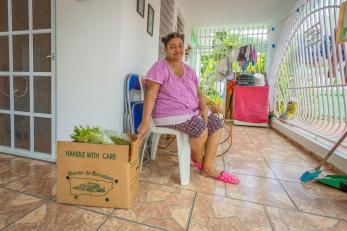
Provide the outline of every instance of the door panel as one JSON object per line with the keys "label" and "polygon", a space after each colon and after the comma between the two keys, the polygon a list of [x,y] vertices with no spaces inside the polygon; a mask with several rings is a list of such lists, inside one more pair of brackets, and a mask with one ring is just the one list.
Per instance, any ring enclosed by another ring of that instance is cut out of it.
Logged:
{"label": "door panel", "polygon": [[13,70],[16,72],[29,72],[29,35],[14,35],[13,38]]}
{"label": "door panel", "polygon": [[10,90],[9,77],[7,76],[0,76],[0,109],[5,110],[9,110],[10,108]]}
{"label": "door panel", "polygon": [[9,41],[8,36],[0,36],[0,71],[9,71]]}
{"label": "door panel", "polygon": [[35,152],[51,153],[51,119],[47,118],[44,118],[36,117],[34,122],[35,128],[35,133],[34,131],[35,137],[34,136],[35,143],[34,148]]}
{"label": "door panel", "polygon": [[14,76],[13,80],[14,84],[14,110],[17,111],[26,112],[30,112],[30,90],[29,77],[27,76]]}
{"label": "door panel", "polygon": [[12,29],[13,31],[28,30],[29,28],[28,6],[28,1],[26,0],[12,0]]}
{"label": "door panel", "polygon": [[51,70],[51,34],[46,33],[48,34],[35,34],[33,35],[34,45],[34,52],[33,56],[34,66],[34,72],[50,72]]}
{"label": "door panel", "polygon": [[10,122],[10,116],[11,115],[7,114],[0,113],[0,128],[1,126],[0,133],[0,145],[8,147],[10,147],[11,143]]}
{"label": "door panel", "polygon": [[33,7],[33,29],[46,29],[51,28],[51,1],[49,0],[34,0],[32,1]]}
{"label": "door panel", "polygon": [[55,30],[54,26],[55,12],[55,0],[0,0],[0,120],[0,153],[5,152],[27,156],[32,158],[36,158],[55,161],[55,78],[54,74]]}
{"label": "door panel", "polygon": [[34,109],[35,113],[43,113],[50,114],[51,112],[51,93],[52,95],[51,88],[51,78],[49,77],[34,77]]}
{"label": "door panel", "polygon": [[15,148],[21,149],[30,150],[30,117],[28,116],[15,115],[14,118],[15,138]]}
{"label": "door panel", "polygon": [[0,0],[0,32],[4,32],[8,31],[8,11],[7,0]]}

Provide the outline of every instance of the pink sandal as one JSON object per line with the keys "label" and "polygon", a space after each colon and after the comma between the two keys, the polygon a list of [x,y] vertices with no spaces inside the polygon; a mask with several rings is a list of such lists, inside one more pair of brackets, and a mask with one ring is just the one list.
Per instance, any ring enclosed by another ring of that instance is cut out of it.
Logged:
{"label": "pink sandal", "polygon": [[222,171],[220,175],[216,178],[214,178],[222,182],[230,184],[238,184],[240,181],[235,176],[230,173],[223,171]]}
{"label": "pink sandal", "polygon": [[198,170],[202,170],[203,168],[203,164],[198,162],[193,159],[192,154],[191,156],[191,160],[193,164]]}

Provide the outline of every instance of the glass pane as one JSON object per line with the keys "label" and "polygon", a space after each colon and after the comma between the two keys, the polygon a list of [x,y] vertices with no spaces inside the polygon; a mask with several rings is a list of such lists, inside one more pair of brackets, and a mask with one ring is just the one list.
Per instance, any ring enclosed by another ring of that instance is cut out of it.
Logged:
{"label": "glass pane", "polygon": [[24,71],[28,72],[29,70],[29,39],[28,35],[16,35],[14,36],[13,37],[13,65],[14,71]]}
{"label": "glass pane", "polygon": [[15,111],[22,111],[29,112],[30,110],[30,92],[29,77],[18,76],[14,76],[14,107]]}
{"label": "glass pane", "polygon": [[35,152],[51,153],[51,119],[47,118],[43,118],[35,117],[35,143],[34,148]]}
{"label": "glass pane", "polygon": [[30,150],[30,117],[26,116],[15,115],[14,118],[15,138],[15,147],[18,148],[23,149]]}
{"label": "glass pane", "polygon": [[0,71],[9,71],[9,43],[8,36],[0,36]]}
{"label": "glass pane", "polygon": [[35,34],[34,37],[34,58],[33,56],[34,64],[34,72],[50,72],[51,70],[51,56],[50,58],[51,52],[51,34]]}
{"label": "glass pane", "polygon": [[8,13],[7,0],[0,0],[0,32],[3,32],[8,31]]}
{"label": "glass pane", "polygon": [[34,0],[32,1],[33,7],[33,28],[36,29],[47,29],[51,28],[51,0]]}
{"label": "glass pane", "polygon": [[8,114],[0,114],[0,144],[1,146],[5,146],[10,147],[11,143],[10,142],[10,115]]}
{"label": "glass pane", "polygon": [[34,77],[34,111],[37,113],[45,113],[50,114],[51,112],[51,78],[49,77]]}
{"label": "glass pane", "polygon": [[[9,78],[7,77],[0,76],[0,109],[9,110],[10,108],[10,95]],[[1,125],[0,127],[1,129]]]}
{"label": "glass pane", "polygon": [[26,0],[12,0],[12,25],[13,31],[24,30],[28,30],[28,1]]}

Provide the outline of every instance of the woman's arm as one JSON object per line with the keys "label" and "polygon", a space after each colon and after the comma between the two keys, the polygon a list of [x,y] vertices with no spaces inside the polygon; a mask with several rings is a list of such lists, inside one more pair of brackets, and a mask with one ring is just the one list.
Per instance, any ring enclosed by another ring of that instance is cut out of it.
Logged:
{"label": "woman's arm", "polygon": [[208,119],[208,107],[206,103],[205,98],[199,87],[197,87],[197,93],[199,100],[200,115],[204,120],[206,123],[207,125]]}
{"label": "woman's arm", "polygon": [[160,86],[161,85],[157,83],[149,80],[146,80],[145,94],[144,105],[144,109],[142,117],[142,121],[140,125],[137,130],[139,138],[140,137],[142,137],[146,132],[148,128],[149,124],[150,117],[154,107],[155,102]]}

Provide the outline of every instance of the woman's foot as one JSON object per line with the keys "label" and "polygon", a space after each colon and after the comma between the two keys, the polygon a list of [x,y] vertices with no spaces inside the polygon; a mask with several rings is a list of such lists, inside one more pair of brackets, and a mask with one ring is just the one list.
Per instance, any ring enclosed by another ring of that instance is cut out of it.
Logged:
{"label": "woman's foot", "polygon": [[191,154],[191,160],[193,164],[198,170],[202,170],[203,169],[203,165],[202,162],[199,162],[193,159],[193,157]]}
{"label": "woman's foot", "polygon": [[210,177],[225,183],[232,184],[237,184],[239,183],[239,179],[235,177],[235,176],[228,172],[224,171],[220,172],[220,171],[213,169],[215,170],[205,170],[204,168],[203,173],[203,175]]}

